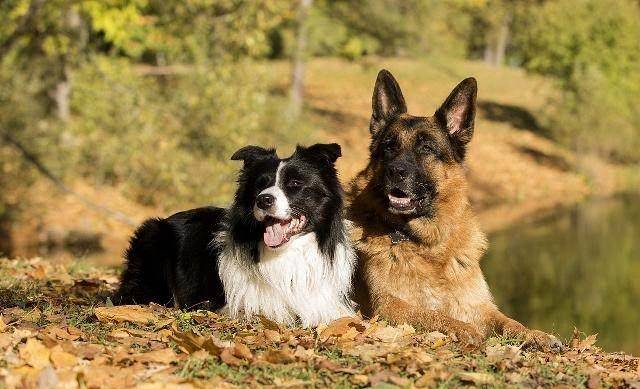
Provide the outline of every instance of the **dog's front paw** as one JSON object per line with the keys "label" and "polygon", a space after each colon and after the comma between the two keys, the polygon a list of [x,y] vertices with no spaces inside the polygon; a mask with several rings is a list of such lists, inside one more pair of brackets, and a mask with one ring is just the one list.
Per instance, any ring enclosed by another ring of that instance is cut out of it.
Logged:
{"label": "dog's front paw", "polygon": [[564,347],[561,341],[553,335],[537,330],[528,330],[526,334],[526,344],[543,350],[544,351],[561,352]]}
{"label": "dog's front paw", "polygon": [[460,323],[447,330],[447,335],[456,341],[460,342],[464,345],[475,346],[479,346],[484,341],[484,337],[481,334],[476,328],[469,324],[465,323]]}

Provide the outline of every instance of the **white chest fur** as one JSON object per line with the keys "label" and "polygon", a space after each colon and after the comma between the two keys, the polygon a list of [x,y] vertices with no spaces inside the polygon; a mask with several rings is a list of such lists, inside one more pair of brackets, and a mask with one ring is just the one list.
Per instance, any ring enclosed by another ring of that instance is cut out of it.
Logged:
{"label": "white chest fur", "polygon": [[333,263],[321,255],[314,232],[294,238],[282,247],[275,250],[265,248],[261,242],[260,259],[258,263],[226,245],[219,259],[219,273],[224,286],[227,305],[224,309],[233,317],[250,316],[258,313],[281,323],[292,324],[298,317],[304,327],[326,323],[338,318],[355,314],[348,298],[355,262],[355,255],[352,248],[338,245]]}

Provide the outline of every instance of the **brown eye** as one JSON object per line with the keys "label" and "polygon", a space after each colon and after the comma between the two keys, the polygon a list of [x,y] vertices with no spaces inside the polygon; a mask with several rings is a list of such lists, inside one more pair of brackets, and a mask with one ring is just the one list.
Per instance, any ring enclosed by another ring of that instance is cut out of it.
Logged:
{"label": "brown eye", "polygon": [[382,144],[382,149],[386,152],[391,152],[395,151],[397,144],[395,140],[396,139],[386,139]]}
{"label": "brown eye", "polygon": [[433,154],[434,152],[433,148],[428,144],[424,143],[420,145],[418,149],[419,153],[425,155],[429,154]]}

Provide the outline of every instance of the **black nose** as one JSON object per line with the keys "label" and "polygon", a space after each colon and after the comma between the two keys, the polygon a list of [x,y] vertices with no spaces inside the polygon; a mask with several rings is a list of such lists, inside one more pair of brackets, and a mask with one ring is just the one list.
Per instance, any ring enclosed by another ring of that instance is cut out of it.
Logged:
{"label": "black nose", "polygon": [[257,207],[261,209],[266,210],[272,207],[275,202],[275,198],[273,195],[269,194],[261,194],[256,198],[256,203]]}
{"label": "black nose", "polygon": [[408,177],[409,173],[409,168],[404,164],[393,164],[388,167],[388,170],[389,178],[396,182],[405,180]]}

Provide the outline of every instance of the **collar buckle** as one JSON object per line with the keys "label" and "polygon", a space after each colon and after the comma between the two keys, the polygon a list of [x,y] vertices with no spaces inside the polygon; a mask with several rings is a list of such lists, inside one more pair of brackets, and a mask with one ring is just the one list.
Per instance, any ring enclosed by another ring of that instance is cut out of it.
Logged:
{"label": "collar buckle", "polygon": [[393,245],[397,244],[404,241],[408,241],[410,240],[408,236],[402,232],[397,230],[395,232],[389,233],[389,236]]}

